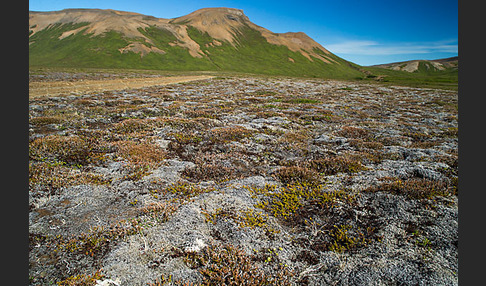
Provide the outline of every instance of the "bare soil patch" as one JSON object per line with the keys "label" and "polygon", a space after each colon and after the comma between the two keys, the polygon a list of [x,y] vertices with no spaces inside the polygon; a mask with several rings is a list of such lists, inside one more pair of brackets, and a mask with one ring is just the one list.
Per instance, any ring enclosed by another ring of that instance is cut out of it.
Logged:
{"label": "bare soil patch", "polygon": [[146,78],[132,78],[116,79],[94,80],[67,81],[31,82],[29,84],[29,98],[44,96],[52,96],[63,95],[98,92],[117,90],[142,88],[159,85],[163,85],[200,80],[210,79],[213,76],[199,75],[195,75],[193,76],[178,76],[168,77]]}

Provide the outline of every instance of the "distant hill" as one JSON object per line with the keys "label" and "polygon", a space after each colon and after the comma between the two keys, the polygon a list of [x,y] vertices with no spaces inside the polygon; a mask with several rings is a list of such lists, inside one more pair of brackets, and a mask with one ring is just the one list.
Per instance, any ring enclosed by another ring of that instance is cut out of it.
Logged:
{"label": "distant hill", "polygon": [[94,9],[70,9],[48,12],[29,12],[29,66],[64,67],[124,68],[167,70],[190,70],[231,71],[278,75],[287,75],[312,77],[353,78],[364,77],[358,66],[333,54],[302,32],[274,33],[251,22],[242,10],[229,8],[205,8],[181,17],[170,19],[165,19],[129,12]]}
{"label": "distant hill", "polygon": [[452,70],[458,70],[458,57],[452,57],[450,58],[441,59],[435,60],[415,60],[400,62],[390,63],[386,64],[374,65],[374,67],[384,68],[399,71],[413,72],[416,73],[423,72],[427,73],[434,72]]}
{"label": "distant hill", "polygon": [[408,86],[450,89],[458,90],[458,57],[453,57],[451,58],[432,60],[416,60],[401,62],[362,67],[360,70],[368,74],[367,78],[373,79],[381,82]]}

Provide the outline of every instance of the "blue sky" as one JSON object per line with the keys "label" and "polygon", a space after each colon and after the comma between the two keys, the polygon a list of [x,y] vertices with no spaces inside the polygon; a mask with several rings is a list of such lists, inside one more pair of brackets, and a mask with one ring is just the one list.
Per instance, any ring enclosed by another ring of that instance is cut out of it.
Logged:
{"label": "blue sky", "polygon": [[29,0],[29,11],[50,11],[68,8],[100,8],[136,12],[161,18],[172,18],[188,14],[200,8],[213,7],[228,7],[242,9],[252,22],[277,33],[292,32],[304,32],[333,53],[347,60],[362,65],[368,65],[417,59],[434,59],[458,56],[458,0],[320,0],[303,0],[299,1],[277,0],[266,1],[260,0],[184,0],[180,1],[150,0],[129,1],[125,0],[75,0]]}

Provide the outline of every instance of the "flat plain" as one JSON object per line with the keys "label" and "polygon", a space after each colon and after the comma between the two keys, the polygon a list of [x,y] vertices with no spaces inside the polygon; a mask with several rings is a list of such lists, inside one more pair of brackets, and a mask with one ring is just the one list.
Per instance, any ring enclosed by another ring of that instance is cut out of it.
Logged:
{"label": "flat plain", "polygon": [[[71,91],[29,98],[29,273],[31,285],[414,285],[458,285],[458,119],[457,90],[418,88],[347,81],[227,75],[207,77],[188,82],[109,90]],[[34,72],[29,77],[32,85],[102,80],[152,79],[154,75],[109,73],[55,72]]]}

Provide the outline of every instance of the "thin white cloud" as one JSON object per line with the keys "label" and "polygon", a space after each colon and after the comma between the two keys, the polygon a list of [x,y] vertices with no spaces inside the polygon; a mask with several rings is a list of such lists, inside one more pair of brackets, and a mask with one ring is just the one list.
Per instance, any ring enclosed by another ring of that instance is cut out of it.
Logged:
{"label": "thin white cloud", "polygon": [[423,54],[443,52],[450,53],[458,53],[458,48],[457,41],[453,40],[448,40],[432,42],[402,43],[380,43],[375,41],[359,40],[348,40],[348,41],[325,45],[327,49],[334,53],[340,54],[359,55],[389,55],[412,54]]}

